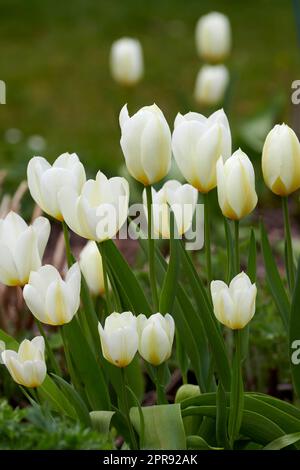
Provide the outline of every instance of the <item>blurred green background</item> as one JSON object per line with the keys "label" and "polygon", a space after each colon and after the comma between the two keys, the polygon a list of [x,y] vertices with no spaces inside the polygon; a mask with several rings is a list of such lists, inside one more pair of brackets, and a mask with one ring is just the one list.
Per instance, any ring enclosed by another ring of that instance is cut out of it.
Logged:
{"label": "blurred green background", "polygon": [[[0,78],[7,83],[7,105],[0,105],[0,167],[9,169],[9,180],[12,184],[24,177],[28,160],[35,154],[41,154],[52,161],[64,151],[77,152],[92,174],[99,168],[111,174],[116,172],[123,162],[119,142],[118,112],[124,103],[128,101],[130,113],[146,104],[158,103],[172,127],[177,111],[186,112],[191,109],[201,111],[193,101],[193,92],[196,75],[202,63],[196,52],[194,37],[195,24],[200,16],[212,10],[224,12],[230,18],[233,34],[233,50],[228,64],[233,79],[228,110],[233,131],[238,134],[240,125],[261,110],[274,106],[282,119],[291,122],[291,109],[290,98],[292,81],[299,78],[299,49],[297,43],[296,24],[292,2],[283,0],[253,0],[249,2],[234,0],[153,0],[149,2],[134,0],[74,0],[70,1],[36,0],[1,0],[0,23]],[[138,38],[142,42],[145,62],[145,77],[137,87],[129,92],[111,80],[108,61],[111,42],[125,35]],[[8,144],[4,138],[9,127],[22,130],[22,140],[17,144]],[[36,134],[45,138],[46,146],[42,151],[35,151],[28,146],[28,138]]]}

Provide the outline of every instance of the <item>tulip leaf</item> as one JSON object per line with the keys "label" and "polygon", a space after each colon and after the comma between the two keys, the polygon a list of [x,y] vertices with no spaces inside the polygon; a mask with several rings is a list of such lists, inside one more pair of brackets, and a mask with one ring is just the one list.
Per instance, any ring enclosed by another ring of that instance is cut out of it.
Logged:
{"label": "tulip leaf", "polygon": [[223,448],[215,447],[210,446],[202,437],[195,435],[191,435],[187,437],[187,449],[190,450],[223,450]]}
{"label": "tulip leaf", "polygon": [[[144,439],[143,448],[149,450],[186,450],[186,438],[179,404],[169,404],[167,405],[162,405],[142,407],[142,411],[144,418]],[[138,408],[135,407],[130,410],[130,417],[134,427],[138,434],[140,435],[140,417]]]}
{"label": "tulip leaf", "polygon": [[226,404],[226,393],[221,381],[218,386],[216,393],[216,436],[217,442],[219,446],[227,448],[229,447],[227,429],[228,416]]}
{"label": "tulip leaf", "polygon": [[293,444],[299,441],[300,439],[300,432],[295,433],[287,434],[274,440],[264,447],[263,450],[280,450]]}
{"label": "tulip leaf", "polygon": [[284,327],[288,330],[290,310],[290,305],[288,297],[282,281],[280,276],[278,270],[271,248],[265,228],[262,222],[261,225],[261,242],[262,250],[266,272],[266,277],[268,285],[277,308],[281,316]]}
{"label": "tulip leaf", "polygon": [[101,434],[107,435],[109,432],[111,424],[112,417],[114,416],[115,412],[113,411],[106,411],[103,410],[99,411],[94,411],[90,412],[90,418],[92,425],[92,427],[96,430]]}
{"label": "tulip leaf", "polygon": [[[290,361],[292,376],[293,383],[295,391],[298,397],[300,397],[300,317],[299,313],[300,297],[300,257],[298,263],[296,279],[295,287],[292,302],[291,312],[290,317],[289,334],[290,356]],[[297,350],[299,351],[297,354]]]}
{"label": "tulip leaf", "polygon": [[228,425],[228,434],[230,446],[233,447],[233,443],[238,437],[242,419],[243,414],[244,400],[244,394],[242,374],[241,365],[241,331],[238,330],[234,332],[236,341],[236,349],[234,354],[230,396],[230,403]]}

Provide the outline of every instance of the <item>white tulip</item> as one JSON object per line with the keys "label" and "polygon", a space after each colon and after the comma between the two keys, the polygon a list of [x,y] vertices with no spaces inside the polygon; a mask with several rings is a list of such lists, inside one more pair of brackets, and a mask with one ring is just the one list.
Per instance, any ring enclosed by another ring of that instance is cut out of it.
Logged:
{"label": "white tulip", "polygon": [[243,272],[233,278],[228,287],[223,281],[211,281],[211,292],[215,316],[222,324],[234,330],[244,328],[250,321],[253,317],[255,312],[255,306],[257,290],[256,285],[252,284],[248,276]]}
{"label": "white tulip", "polygon": [[179,168],[185,179],[202,193],[206,193],[216,186],[216,163],[221,155],[226,159],[231,155],[231,133],[227,117],[222,109],[213,113],[207,118],[199,113],[191,112],[184,115],[178,113],[174,124],[174,129],[172,137],[172,148],[175,160]]}
{"label": "white tulip", "polygon": [[43,323],[51,325],[62,325],[70,322],[78,310],[80,303],[80,295],[81,273],[77,262],[67,272],[65,281],[63,281],[59,273],[55,267],[51,265],[46,265],[41,267],[36,271],[31,272],[28,284],[24,286],[23,295],[24,299],[29,309],[36,318]]}
{"label": "white tulip", "polygon": [[228,17],[223,14],[216,12],[212,12],[201,17],[196,26],[196,35],[195,33],[197,51],[202,58],[209,62],[219,62],[224,60],[229,54],[231,47],[231,29]]}
{"label": "white tulip", "polygon": [[119,119],[121,130],[121,138],[120,143],[125,159],[127,168],[130,174],[137,180],[146,186],[157,182],[166,176],[169,171],[171,162],[171,133],[167,122],[160,108],[154,104],[151,106],[146,106],[142,108],[132,116],[130,118],[126,105],[122,108]]}
{"label": "white tulip", "polygon": [[255,189],[255,176],[253,166],[246,154],[239,149],[228,159],[224,162],[221,156],[217,163],[217,188],[219,205],[225,217],[235,220],[239,220],[253,211],[257,203],[257,195]]}
{"label": "white tulip", "polygon": [[[155,232],[165,238],[170,238],[170,207],[174,215],[174,222],[176,223],[174,233],[181,236],[189,230],[192,224],[193,216],[196,207],[198,196],[197,190],[187,183],[183,185],[179,182],[175,180],[168,180],[158,192],[152,187],[152,201],[153,227]],[[144,188],[143,195],[143,201],[145,209],[145,213],[147,218],[147,206],[146,191]]]}
{"label": "white tulip", "polygon": [[200,70],[197,76],[196,80],[195,89],[195,93],[194,91],[196,101],[201,105],[208,106],[213,106],[217,105],[223,101],[225,93],[229,83],[229,73],[227,68],[223,65],[204,65]]}
{"label": "white tulip", "polygon": [[120,313],[114,312],[105,319],[104,329],[99,322],[98,327],[103,355],[107,361],[121,368],[128,366],[133,359],[137,351],[138,347],[137,318],[130,312],[126,312]]}
{"label": "white tulip", "polygon": [[65,187],[59,192],[58,197],[64,220],[73,231],[84,238],[100,242],[114,237],[126,220],[128,211],[129,195],[129,185],[125,178],[115,177],[108,179],[103,173],[99,171],[96,176],[95,180],[87,180],[79,193],[72,187]]}
{"label": "white tulip", "polygon": [[39,217],[34,221],[32,225],[28,226],[21,216],[11,211],[4,219],[0,219],[0,282],[9,286],[24,285],[28,282],[30,272],[37,269],[41,266],[41,262],[50,233],[50,225],[49,220],[43,217]]}
{"label": "white tulip", "polygon": [[81,271],[86,281],[90,291],[94,295],[103,295],[105,290],[104,281],[103,269],[102,258],[96,243],[93,241],[89,241],[82,250],[80,254],[79,263]]}
{"label": "white tulip", "polygon": [[56,159],[52,166],[42,157],[33,157],[29,162],[27,170],[27,174],[28,184],[31,195],[34,200],[41,208],[44,212],[58,220],[63,220],[63,219],[57,196],[60,189],[66,185],[71,186],[77,191],[80,191],[86,180],[85,170],[77,155],[75,154],[64,153]]}
{"label": "white tulip", "polygon": [[167,314],[164,316],[159,313],[151,315],[148,319],[144,314],[137,316],[137,325],[139,336],[139,343],[138,350],[140,354],[145,360],[153,365],[157,366],[161,364],[171,356],[175,330],[175,326],[174,321],[171,315]]}
{"label": "white tulip", "polygon": [[125,37],[115,41],[112,45],[110,55],[110,63],[111,73],[115,81],[122,85],[129,86],[135,85],[142,77],[144,69],[143,62],[143,54],[141,45],[139,41],[135,39]]}
{"label": "white tulip", "polygon": [[3,364],[2,355],[2,353],[6,348],[4,341],[0,340],[0,364]]}
{"label": "white tulip", "polygon": [[300,188],[300,143],[294,131],[288,126],[284,124],[276,125],[269,133],[264,144],[262,156],[262,168],[264,180],[269,189],[276,194],[282,196],[287,196]]}
{"label": "white tulip", "polygon": [[3,363],[4,363],[14,381],[18,384],[26,387],[33,388],[40,386],[43,382],[46,376],[47,371],[44,356],[45,345],[43,336],[38,336],[30,341],[26,339],[19,346],[18,352],[11,350],[4,350],[1,355]]}

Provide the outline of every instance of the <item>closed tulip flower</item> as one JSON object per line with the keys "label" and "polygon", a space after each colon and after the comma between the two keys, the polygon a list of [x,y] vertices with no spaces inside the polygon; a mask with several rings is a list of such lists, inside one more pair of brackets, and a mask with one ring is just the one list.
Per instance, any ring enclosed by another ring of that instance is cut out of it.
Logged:
{"label": "closed tulip flower", "polygon": [[95,180],[87,180],[79,193],[72,186],[68,187],[66,186],[59,192],[58,197],[64,220],[73,231],[84,238],[100,242],[114,237],[126,220],[128,211],[129,195],[129,185],[125,178],[115,177],[108,179],[103,173],[99,171],[96,176]]}
{"label": "closed tulip flower", "polygon": [[11,211],[4,219],[0,219],[0,282],[9,286],[24,286],[28,281],[30,272],[37,269],[41,266],[41,262],[50,233],[50,223],[45,217],[39,217],[34,221],[32,225],[28,226],[21,216]]}
{"label": "closed tulip flower", "polygon": [[200,70],[198,74],[196,79],[195,90],[195,99],[200,105],[207,106],[214,106],[220,104],[224,99],[225,92],[229,83],[229,73],[227,68],[223,65],[204,65]]}
{"label": "closed tulip flower", "polygon": [[0,340],[0,364],[3,364],[2,356],[2,352],[6,349],[4,341]]}
{"label": "closed tulip flower", "polygon": [[80,254],[79,261],[81,271],[88,285],[90,292],[94,295],[103,295],[105,290],[104,281],[102,259],[101,255],[94,241],[89,241],[82,250]]}
{"label": "closed tulip flower", "polygon": [[219,62],[224,60],[229,54],[231,47],[231,29],[228,17],[223,14],[216,12],[212,12],[201,17],[198,22],[196,28],[196,45],[199,55],[205,60],[209,62]]}
{"label": "closed tulip flower", "polygon": [[253,211],[257,203],[257,197],[255,189],[255,176],[252,164],[246,154],[239,149],[228,159],[224,162],[221,156],[217,163],[217,185],[219,205],[224,216],[230,219],[239,220]]}
{"label": "closed tulip flower", "polygon": [[[152,188],[152,197],[153,203],[152,207],[154,231],[165,238],[170,238],[170,207],[174,215],[174,220],[176,224],[175,233],[181,236],[188,231],[192,224],[193,216],[196,207],[198,195],[197,190],[192,186],[188,184],[182,184],[175,180],[168,180],[158,192]],[[143,200],[145,208],[147,207],[146,193],[144,189],[143,194]],[[145,210],[146,215],[147,217],[147,210]]]}
{"label": "closed tulip flower", "polygon": [[155,366],[159,365],[166,361],[171,356],[175,330],[175,326],[174,321],[171,315],[167,314],[164,317],[160,312],[152,315],[148,318],[143,314],[138,316],[137,320],[137,324],[139,336],[139,345],[138,350],[141,356],[148,362]]}
{"label": "closed tulip flower", "polygon": [[71,186],[78,192],[86,181],[85,171],[83,166],[76,154],[64,153],[56,159],[52,166],[43,157],[33,157],[29,162],[27,170],[27,176],[29,189],[32,197],[44,212],[58,220],[62,221],[63,219],[57,196],[61,188],[66,185]]}
{"label": "closed tulip flower", "polygon": [[7,368],[14,381],[18,384],[26,387],[33,388],[40,386],[43,382],[46,376],[46,366],[44,356],[44,352],[45,346],[43,337],[39,336],[30,341],[26,339],[20,344],[18,352],[11,350],[4,350],[1,355],[3,363]]}
{"label": "closed tulip flower", "polygon": [[120,116],[121,138],[120,143],[125,159],[127,168],[130,174],[138,181],[146,186],[157,182],[166,176],[169,171],[171,162],[171,133],[167,122],[161,110],[154,104],[151,106],[146,106],[142,108],[132,116],[130,118],[126,105],[121,109]]}
{"label": "closed tulip flower", "polygon": [[207,118],[199,113],[191,112],[184,115],[178,114],[175,120],[172,138],[172,146],[174,157],[179,168],[185,179],[199,191],[203,193],[207,193],[216,186],[216,163],[221,155],[226,159],[231,155],[231,133],[227,117],[223,110],[218,110]]}
{"label": "closed tulip flower", "polygon": [[121,38],[113,43],[110,54],[110,63],[111,73],[115,81],[122,85],[129,86],[135,85],[142,77],[143,73],[143,56],[141,44],[138,40],[130,38]]}
{"label": "closed tulip flower", "polygon": [[99,322],[98,327],[103,355],[107,361],[121,368],[128,366],[133,359],[137,351],[138,347],[137,318],[130,312],[126,312],[120,313],[114,312],[105,319],[104,329]]}
{"label": "closed tulip flower", "polygon": [[262,156],[262,168],[264,180],[266,184],[273,193],[282,196],[287,196],[300,188],[300,143],[294,131],[288,126],[284,124],[276,125],[269,133],[264,144]]}
{"label": "closed tulip flower", "polygon": [[211,281],[211,292],[215,316],[223,324],[229,328],[234,330],[244,328],[250,321],[253,317],[255,312],[255,306],[257,290],[256,285],[252,284],[248,276],[243,272],[233,278],[228,287],[223,281]]}
{"label": "closed tulip flower", "polygon": [[51,265],[47,265],[43,266],[36,271],[31,272],[28,284],[24,287],[23,294],[24,299],[29,309],[36,318],[43,323],[51,325],[62,325],[70,322],[78,310],[80,302],[80,285],[81,277],[78,263],[76,263],[69,269],[64,282],[55,267]]}

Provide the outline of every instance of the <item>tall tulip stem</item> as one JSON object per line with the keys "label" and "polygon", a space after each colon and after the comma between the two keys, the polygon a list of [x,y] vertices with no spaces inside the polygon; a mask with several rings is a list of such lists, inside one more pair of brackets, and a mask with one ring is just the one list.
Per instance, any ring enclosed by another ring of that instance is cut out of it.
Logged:
{"label": "tall tulip stem", "polygon": [[55,357],[48,340],[47,336],[41,323],[36,317],[35,321],[39,331],[45,342],[46,351],[53,371],[56,375],[61,376],[61,371]]}
{"label": "tall tulip stem", "polygon": [[282,197],[282,204],[284,219],[285,234],[286,250],[286,270],[290,291],[293,292],[295,280],[295,273],[294,264],[293,251],[290,224],[288,206],[288,197]]}
{"label": "tall tulip stem", "polygon": [[132,450],[137,450],[138,448],[137,442],[132,423],[131,424],[130,414],[126,385],[126,377],[125,368],[121,368],[121,374],[122,392],[123,406],[127,423],[129,431],[130,438]]}
{"label": "tall tulip stem", "polygon": [[152,293],[153,305],[155,311],[158,311],[159,300],[158,297],[156,281],[155,270],[155,250],[154,239],[152,236],[152,223],[153,219],[152,202],[152,189],[150,185],[146,187],[147,206],[148,222],[148,239],[149,261],[149,273],[151,289]]}
{"label": "tall tulip stem", "polygon": [[206,265],[207,275],[207,279],[208,285],[210,285],[212,278],[211,252],[211,246],[210,225],[210,216],[209,197],[209,193],[205,193],[204,195],[203,193],[204,205],[204,224],[205,246]]}
{"label": "tall tulip stem", "polygon": [[108,270],[106,256],[103,247],[101,243],[97,243],[98,249],[102,258],[102,262],[103,276],[104,282],[105,298],[107,306],[108,312],[109,314],[113,312],[113,308],[112,308],[109,290],[108,275]]}
{"label": "tall tulip stem", "polygon": [[235,237],[234,235],[235,254],[235,264],[234,262],[235,270],[235,275],[237,275],[240,271],[240,259],[239,240],[239,220],[235,220],[234,223],[234,231]]}
{"label": "tall tulip stem", "polygon": [[64,236],[66,252],[67,263],[69,268],[73,265],[74,261],[74,259],[71,250],[70,239],[69,230],[67,224],[64,222],[66,221],[62,221],[63,232]]}

